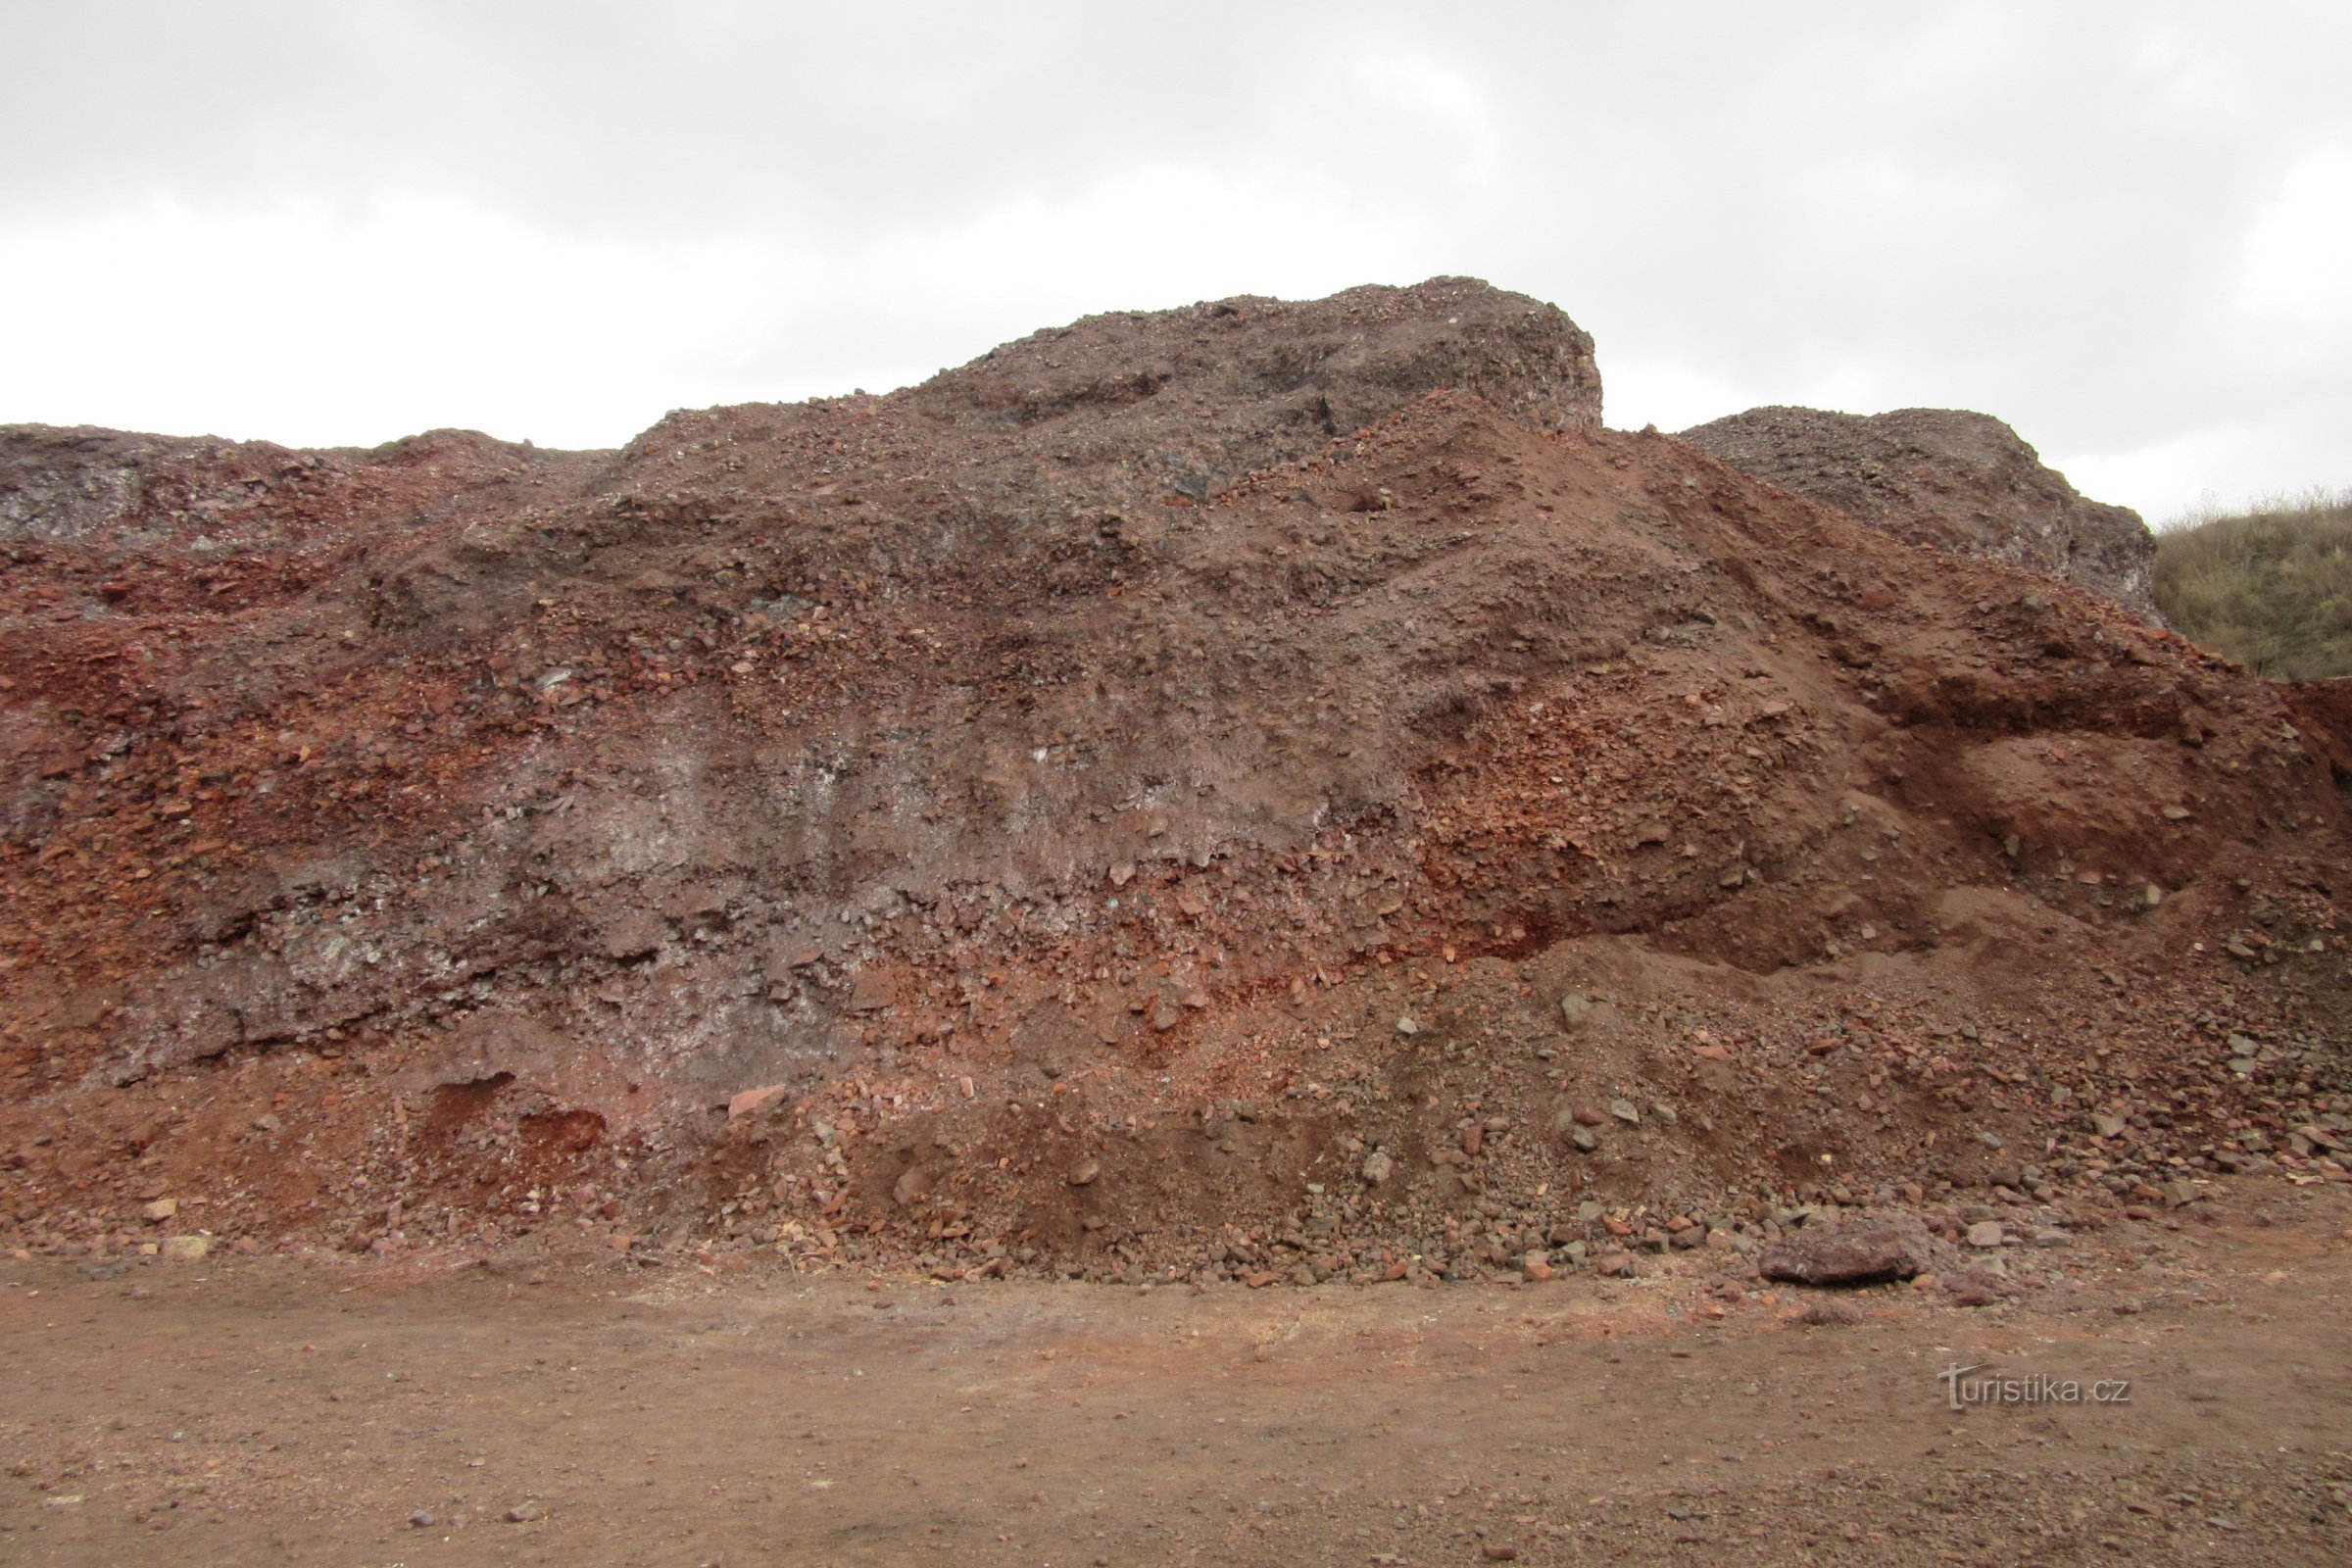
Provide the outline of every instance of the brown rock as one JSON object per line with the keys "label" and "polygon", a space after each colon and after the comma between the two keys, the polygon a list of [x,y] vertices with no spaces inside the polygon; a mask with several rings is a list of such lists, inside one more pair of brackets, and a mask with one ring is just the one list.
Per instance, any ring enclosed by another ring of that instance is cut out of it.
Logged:
{"label": "brown rock", "polygon": [[1934,1241],[1924,1225],[1912,1216],[1902,1216],[1858,1222],[1805,1227],[1765,1248],[1757,1263],[1766,1278],[1817,1286],[1856,1286],[1910,1278],[1934,1268]]}
{"label": "brown rock", "polygon": [[753,1115],[781,1100],[788,1092],[788,1085],[776,1084],[738,1092],[728,1102],[728,1115],[731,1122]]}
{"label": "brown rock", "polygon": [[913,1207],[929,1197],[934,1184],[929,1173],[919,1166],[910,1166],[898,1177],[893,1189],[893,1200],[899,1207]]}
{"label": "brown rock", "polygon": [[1988,1305],[2018,1294],[2018,1285],[1999,1269],[1986,1264],[1974,1264],[1958,1271],[1942,1282],[1954,1305],[1975,1307]]}

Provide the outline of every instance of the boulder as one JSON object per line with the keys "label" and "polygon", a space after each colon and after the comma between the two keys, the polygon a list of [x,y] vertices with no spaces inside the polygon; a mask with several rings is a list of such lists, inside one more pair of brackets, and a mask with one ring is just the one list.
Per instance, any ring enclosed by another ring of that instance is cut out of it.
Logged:
{"label": "boulder", "polygon": [[1814,1286],[1858,1286],[1909,1279],[1934,1270],[1936,1241],[1919,1219],[1906,1215],[1807,1227],[1766,1247],[1759,1258],[1759,1270],[1768,1278]]}

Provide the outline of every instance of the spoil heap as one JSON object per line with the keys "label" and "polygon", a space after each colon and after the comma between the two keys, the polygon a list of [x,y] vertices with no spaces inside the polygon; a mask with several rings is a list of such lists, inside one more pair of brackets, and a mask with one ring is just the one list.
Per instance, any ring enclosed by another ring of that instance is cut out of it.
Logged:
{"label": "spoil heap", "polygon": [[2078,589],[2003,564],[1931,553],[1744,476],[1676,439],[1601,430],[1590,341],[1554,309],[1462,280],[1298,305],[1247,299],[1046,332],[902,394],[673,414],[617,454],[552,454],[446,434],[369,453],[313,453],[36,430],[0,435],[0,470],[16,475],[0,593],[1,888],[16,918],[0,970],[2,1219],[24,1247],[104,1252],[159,1240],[399,1251],[585,1237],[638,1261],[693,1246],[964,1272],[1315,1279],[1637,1264],[1640,1245],[1754,1253],[1809,1205],[1911,1203],[1948,1242],[1997,1216],[2029,1231],[2087,1206],[2190,1200],[2202,1175],[2281,1160],[2333,1176],[2347,1005],[2335,888],[2347,886],[2336,705],[2275,689]]}
{"label": "spoil heap", "polygon": [[1791,407],[1764,407],[1696,426],[1679,437],[1751,475],[1819,502],[1922,547],[2009,562],[2064,580],[2126,606],[2150,623],[2162,623],[2151,593],[2155,541],[2135,512],[2084,499],[2005,423],[1981,414],[1911,408],[1869,417]]}

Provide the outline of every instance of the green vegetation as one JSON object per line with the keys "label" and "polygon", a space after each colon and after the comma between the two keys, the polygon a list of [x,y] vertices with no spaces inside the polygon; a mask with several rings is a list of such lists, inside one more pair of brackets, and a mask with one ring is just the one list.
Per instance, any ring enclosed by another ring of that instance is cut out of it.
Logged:
{"label": "green vegetation", "polygon": [[2160,531],[2154,572],[2154,598],[2174,626],[2200,646],[2225,656],[2273,680],[2303,681],[2352,676],[2352,490],[2268,500],[2239,514],[2220,514],[2212,510],[2173,522]]}

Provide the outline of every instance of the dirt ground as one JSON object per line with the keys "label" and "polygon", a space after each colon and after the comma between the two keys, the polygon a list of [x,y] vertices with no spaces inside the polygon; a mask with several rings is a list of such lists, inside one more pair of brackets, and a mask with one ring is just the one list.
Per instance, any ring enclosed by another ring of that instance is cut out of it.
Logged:
{"label": "dirt ground", "polygon": [[[0,1559],[14,1563],[426,1564],[1591,1562],[2320,1562],[2352,1560],[2352,1367],[2343,1355],[2352,1257],[2352,1188],[2243,1181],[2168,1221],[2127,1222],[2077,1242],[2055,1284],[2005,1305],[1970,1311],[1904,1285],[1841,1294],[1733,1284],[1694,1255],[1635,1280],[1251,1290],[806,1278],[735,1257],[648,1276],[586,1263],[420,1260],[404,1269],[269,1257],[186,1263],[0,1264],[0,1325],[13,1366],[0,1392]],[[2082,1401],[1952,1406],[1940,1371],[2082,1384]]]}

